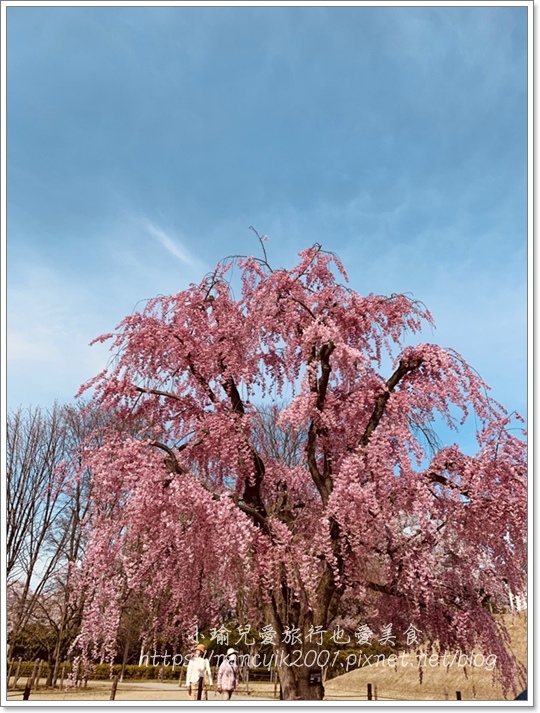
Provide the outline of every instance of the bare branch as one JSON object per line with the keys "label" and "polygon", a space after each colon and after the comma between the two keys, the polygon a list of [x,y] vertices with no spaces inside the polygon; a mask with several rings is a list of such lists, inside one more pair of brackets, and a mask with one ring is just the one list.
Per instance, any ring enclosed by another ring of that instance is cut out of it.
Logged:
{"label": "bare branch", "polygon": [[179,395],[169,392],[158,389],[135,386],[135,389],[141,393],[145,393],[169,398],[180,401],[183,399]]}
{"label": "bare branch", "polygon": [[267,254],[264,246],[264,242],[262,237],[261,237],[257,231],[253,226],[249,226],[249,230],[250,228],[257,236],[261,245],[262,251],[263,249],[264,259],[264,264],[268,267],[271,272],[273,272],[268,262]]}
{"label": "bare branch", "polygon": [[400,381],[409,373],[417,369],[422,363],[422,359],[418,358],[410,361],[400,361],[398,368],[387,381],[385,385],[385,390],[377,397],[374,409],[364,432],[360,440],[360,446],[365,448],[367,445],[372,434],[377,427],[384,413],[386,405],[391,394]]}

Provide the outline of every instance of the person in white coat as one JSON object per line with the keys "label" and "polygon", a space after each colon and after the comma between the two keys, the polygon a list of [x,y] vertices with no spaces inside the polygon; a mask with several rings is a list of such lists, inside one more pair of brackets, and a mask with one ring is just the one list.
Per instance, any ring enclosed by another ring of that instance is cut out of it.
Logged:
{"label": "person in white coat", "polygon": [[212,676],[209,661],[204,656],[206,648],[203,644],[199,644],[195,649],[187,667],[186,678],[186,687],[192,700],[208,700],[208,687],[212,685]]}

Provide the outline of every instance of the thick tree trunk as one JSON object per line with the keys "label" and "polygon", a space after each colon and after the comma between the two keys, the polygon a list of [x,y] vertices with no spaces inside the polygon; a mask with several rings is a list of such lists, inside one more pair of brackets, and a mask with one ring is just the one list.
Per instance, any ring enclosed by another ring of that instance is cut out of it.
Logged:
{"label": "thick tree trunk", "polygon": [[285,664],[278,667],[279,676],[284,700],[323,700],[324,696],[324,687],[322,683],[322,676],[319,675],[320,671],[319,667],[312,667],[303,663],[300,665]]}
{"label": "thick tree trunk", "polygon": [[[276,633],[274,652],[281,688],[282,700],[324,700],[324,687],[322,677],[322,667],[328,663],[329,655],[325,655],[319,634],[314,636],[314,631],[324,631],[333,614],[333,610],[339,600],[339,596],[333,587],[325,586],[328,580],[324,577],[321,581],[322,586],[316,610],[303,606],[297,601],[293,602],[289,601],[290,591],[285,587],[278,593],[274,592],[271,602],[265,607],[266,622],[271,623]],[[289,635],[292,629],[296,635]]]}
{"label": "thick tree trunk", "polygon": [[304,644],[276,646],[274,652],[276,659],[281,688],[282,698],[286,700],[322,700],[324,696],[324,687],[322,681],[322,668],[320,663],[326,659],[321,654],[321,647],[314,643],[304,642]]}

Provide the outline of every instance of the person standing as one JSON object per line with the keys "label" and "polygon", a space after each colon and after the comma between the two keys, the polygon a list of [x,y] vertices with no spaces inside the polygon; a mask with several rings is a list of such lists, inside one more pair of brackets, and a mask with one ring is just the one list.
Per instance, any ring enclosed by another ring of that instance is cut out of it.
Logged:
{"label": "person standing", "polygon": [[236,651],[232,648],[228,648],[226,656],[219,667],[217,677],[217,687],[218,693],[223,692],[226,700],[230,700],[233,692],[237,689],[238,683],[238,667],[236,661]]}
{"label": "person standing", "polygon": [[202,644],[198,644],[195,649],[187,667],[186,678],[186,686],[189,695],[192,700],[208,700],[208,687],[212,685],[212,677],[208,659],[204,658],[206,647]]}

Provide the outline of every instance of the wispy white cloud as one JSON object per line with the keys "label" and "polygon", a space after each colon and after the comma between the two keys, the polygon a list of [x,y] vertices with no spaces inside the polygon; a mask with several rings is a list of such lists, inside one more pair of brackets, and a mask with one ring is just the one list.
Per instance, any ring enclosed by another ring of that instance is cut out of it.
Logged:
{"label": "wispy white cloud", "polygon": [[[317,241],[341,257],[358,292],[411,292],[432,310],[438,327],[434,340],[461,351],[510,402],[525,391],[524,252],[526,88],[526,8],[408,8],[297,8],[178,12],[177,8],[107,15],[97,11],[43,16],[41,9],[30,9],[14,19],[10,53],[13,76],[11,158],[8,351],[10,399],[43,401],[41,392],[68,399],[81,383],[103,367],[99,349],[86,344],[157,294],[173,294],[198,281],[227,255],[260,254],[260,245],[248,225],[271,237],[266,247],[272,267],[292,267],[300,250]],[[81,60],[75,83],[71,59],[74,51]],[[45,48],[42,40],[53,28],[56,41]],[[47,31],[33,43],[37,21]]]}
{"label": "wispy white cloud", "polygon": [[[88,234],[87,241],[94,246],[91,252],[72,261],[69,268],[50,251],[28,250],[24,262],[20,261],[9,275],[6,332],[9,407],[32,403],[46,406],[55,401],[70,402],[80,385],[106,367],[109,357],[108,344],[88,345],[98,335],[112,331],[124,316],[142,308],[146,300],[160,294],[172,294],[187,287],[190,282],[198,282],[209,269],[204,262],[191,254],[177,238],[146,218],[128,210],[118,223]],[[155,240],[165,249],[156,249]]]}
{"label": "wispy white cloud", "polygon": [[189,252],[182,244],[179,240],[174,238],[162,229],[151,222],[147,221],[146,227],[149,233],[171,254],[190,267],[195,267],[201,264],[199,261],[191,256]]}

